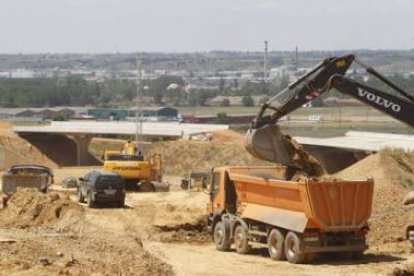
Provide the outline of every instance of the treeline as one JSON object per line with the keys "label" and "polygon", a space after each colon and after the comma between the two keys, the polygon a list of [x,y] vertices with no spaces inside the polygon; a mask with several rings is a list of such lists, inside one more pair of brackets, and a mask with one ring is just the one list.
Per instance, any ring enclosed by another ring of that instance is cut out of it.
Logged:
{"label": "treeline", "polygon": [[[100,82],[88,82],[80,77],[69,77],[52,79],[47,78],[31,79],[0,79],[0,107],[39,107],[72,106],[119,107],[128,107],[134,104],[137,93],[137,83],[133,80],[107,80]],[[244,96],[242,104],[246,106],[254,105],[250,96],[264,95],[263,101],[275,95],[288,85],[289,79],[285,77],[276,80],[269,84],[262,82],[247,82],[240,85],[235,81],[227,82],[222,80],[217,83],[217,87],[212,86],[208,89],[199,89],[187,90],[183,79],[175,76],[163,76],[157,79],[144,81],[142,85],[142,92],[145,97],[145,104],[150,104],[178,106],[206,106],[209,99],[219,95],[226,96]],[[407,77],[400,75],[393,75],[388,78],[414,96],[414,74]],[[371,77],[367,83],[384,91],[388,91],[386,85]],[[332,96],[344,97],[344,95],[332,91],[323,97]],[[222,105],[229,106],[229,101],[224,99]],[[363,78],[355,77],[359,81],[363,82]]]}
{"label": "treeline", "polygon": [[133,100],[136,94],[136,86],[135,82],[118,80],[117,81],[89,82],[80,77],[71,77],[55,79],[44,78],[32,79],[0,79],[0,107],[37,107],[70,106],[84,106],[86,105],[109,106],[115,103],[126,102]]}

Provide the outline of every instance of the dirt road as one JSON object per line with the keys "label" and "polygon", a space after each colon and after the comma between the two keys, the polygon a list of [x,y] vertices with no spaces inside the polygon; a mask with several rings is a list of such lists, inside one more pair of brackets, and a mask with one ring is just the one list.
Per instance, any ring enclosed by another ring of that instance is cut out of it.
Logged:
{"label": "dirt road", "polygon": [[[291,275],[385,275],[391,273],[395,267],[402,267],[414,262],[414,256],[409,253],[410,246],[407,241],[387,243],[377,247],[372,247],[361,261],[355,262],[338,255],[323,256],[313,264],[303,265],[295,265],[284,262],[276,262],[269,259],[264,251],[257,249],[248,255],[240,255],[234,252],[217,252],[213,244],[199,226],[208,198],[207,194],[183,191],[166,193],[127,194],[127,208],[100,208],[92,209],[84,207],[67,209],[77,211],[63,214],[54,221],[41,213],[39,217],[48,218],[26,227],[20,226],[16,228],[11,224],[0,228],[0,275],[43,275],[48,274],[89,275],[93,273],[100,275],[230,275],[272,275],[276,274]],[[66,206],[73,204],[65,201]]]}
{"label": "dirt road", "polygon": [[[86,217],[88,221],[98,224],[101,228],[110,229],[119,233],[123,232],[140,236],[142,238],[143,248],[154,256],[171,265],[176,275],[272,275],[276,272],[285,275],[380,275],[385,275],[391,273],[395,267],[402,267],[414,263],[414,255],[410,254],[410,244],[406,241],[396,242],[373,246],[360,261],[351,260],[346,256],[339,254],[322,256],[312,264],[300,265],[295,265],[285,262],[275,262],[268,257],[265,250],[255,249],[250,255],[240,255],[233,251],[227,252],[220,252],[216,251],[213,243],[208,240],[199,241],[193,231],[184,231],[182,240],[169,240],[163,231],[156,230],[153,226],[170,225],[168,226],[191,224],[197,223],[197,219],[204,211],[208,196],[201,193],[174,192],[170,193],[148,194],[129,194],[127,199],[128,209],[86,209]],[[179,231],[180,227],[173,231]]]}

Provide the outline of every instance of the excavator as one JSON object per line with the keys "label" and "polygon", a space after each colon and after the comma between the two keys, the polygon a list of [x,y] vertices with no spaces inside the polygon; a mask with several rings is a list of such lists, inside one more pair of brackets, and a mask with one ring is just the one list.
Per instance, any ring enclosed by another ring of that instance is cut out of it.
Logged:
{"label": "excavator", "polygon": [[103,171],[115,172],[119,174],[122,178],[124,180],[126,189],[134,191],[146,192],[169,191],[169,184],[162,181],[162,172],[163,172],[161,156],[155,153],[144,156],[135,143],[131,141],[125,143],[122,151],[105,151],[102,158],[104,162],[103,167]]}
{"label": "excavator", "polygon": [[[297,151],[292,150],[292,141],[289,137],[282,134],[277,124],[280,119],[286,115],[325,93],[331,89],[335,89],[340,92],[350,96],[414,128],[414,96],[408,93],[393,83],[374,69],[368,66],[351,55],[347,56],[327,58],[312,69],[262,105],[258,114],[252,123],[250,128],[247,132],[245,140],[245,146],[248,152],[257,158],[284,165],[294,171],[304,169],[314,176],[322,175],[322,171],[317,168],[303,168],[303,162],[298,162]],[[388,93],[358,82],[345,74],[353,63],[360,65],[370,74],[392,89],[393,93]],[[304,155],[303,151],[298,154]]]}

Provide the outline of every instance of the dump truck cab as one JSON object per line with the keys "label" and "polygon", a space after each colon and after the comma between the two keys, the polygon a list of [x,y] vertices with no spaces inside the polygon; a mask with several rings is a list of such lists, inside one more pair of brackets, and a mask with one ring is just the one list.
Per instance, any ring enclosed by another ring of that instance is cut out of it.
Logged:
{"label": "dump truck cab", "polygon": [[285,166],[261,166],[247,167],[222,167],[213,169],[210,183],[208,211],[208,229],[212,235],[217,251],[227,251],[233,243],[237,252],[243,254],[249,252],[252,246],[267,247],[271,258],[277,260],[287,260],[293,263],[302,263],[310,260],[315,253],[326,252],[347,252],[356,257],[361,255],[367,247],[366,240],[366,234],[369,228],[367,222],[371,212],[373,189],[373,180],[349,181],[329,179],[314,180],[304,179],[297,181],[286,180],[287,170]]}

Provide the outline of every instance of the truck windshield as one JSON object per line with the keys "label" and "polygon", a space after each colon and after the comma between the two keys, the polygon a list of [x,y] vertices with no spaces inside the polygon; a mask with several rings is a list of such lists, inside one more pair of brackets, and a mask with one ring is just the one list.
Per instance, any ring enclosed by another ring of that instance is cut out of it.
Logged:
{"label": "truck windshield", "polygon": [[143,156],[141,155],[128,155],[116,154],[112,154],[107,156],[107,160],[112,161],[143,161]]}
{"label": "truck windshield", "polygon": [[216,193],[217,192],[219,188],[220,178],[220,173],[214,173],[213,175],[211,191],[214,193]]}

